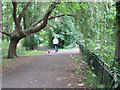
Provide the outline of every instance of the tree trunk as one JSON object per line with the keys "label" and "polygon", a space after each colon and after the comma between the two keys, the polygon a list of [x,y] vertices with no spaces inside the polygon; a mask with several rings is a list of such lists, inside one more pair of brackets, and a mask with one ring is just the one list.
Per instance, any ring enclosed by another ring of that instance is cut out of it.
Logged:
{"label": "tree trunk", "polygon": [[6,58],[13,58],[17,56],[16,52],[17,46],[18,41],[19,43],[19,39],[16,37],[12,37],[14,38],[10,38],[10,42],[9,46],[8,57]]}
{"label": "tree trunk", "polygon": [[116,27],[117,31],[116,40],[115,53],[115,60],[120,62],[120,1],[118,2],[116,2],[116,12],[117,10],[116,17],[116,24],[117,26]]}
{"label": "tree trunk", "polygon": [[25,13],[23,17],[23,21],[24,31],[26,28],[26,20]]}
{"label": "tree trunk", "polygon": [[120,60],[120,31],[118,31],[117,34],[116,42],[115,51],[115,59],[118,60],[116,59]]}
{"label": "tree trunk", "polygon": [[[9,28],[9,15],[7,14],[6,18],[7,21],[6,26],[6,30],[9,34],[10,33]],[[7,11],[8,14],[9,9],[9,6],[7,2]],[[7,41],[9,41],[9,37],[7,35]]]}
{"label": "tree trunk", "polygon": [[[2,3],[0,1],[0,22],[2,21]],[[1,31],[3,31],[2,23],[0,23],[0,28]],[[2,35],[2,40],[3,38],[3,33]],[[1,39],[1,34],[0,37]]]}

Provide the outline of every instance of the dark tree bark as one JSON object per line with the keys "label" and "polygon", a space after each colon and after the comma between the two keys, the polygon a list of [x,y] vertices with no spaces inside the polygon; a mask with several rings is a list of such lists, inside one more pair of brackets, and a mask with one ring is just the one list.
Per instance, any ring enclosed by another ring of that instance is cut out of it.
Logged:
{"label": "dark tree bark", "polygon": [[[2,21],[2,3],[0,1],[0,21]],[[3,31],[2,23],[0,23],[0,30]],[[3,33],[2,35],[2,40],[3,38]],[[0,37],[1,39],[1,35]]]}
{"label": "dark tree bark", "polygon": [[23,24],[25,30],[26,28],[26,22],[25,15],[24,13],[23,20]]}
{"label": "dark tree bark", "polygon": [[115,54],[115,60],[120,62],[120,1],[118,2],[116,2],[116,13],[117,11],[116,16],[116,28],[117,30],[116,41]]}
{"label": "dark tree bark", "polygon": [[[7,14],[6,19],[7,21],[6,26],[6,30],[9,34],[10,33],[9,28],[9,21],[8,23],[9,19],[9,15]],[[7,2],[7,12],[8,14],[9,8],[9,4]],[[7,37],[8,42],[9,41],[9,37]]]}
{"label": "dark tree bark", "polygon": [[[47,19],[50,20],[55,18],[60,17],[66,16],[62,14],[63,15],[52,16]],[[37,25],[39,23],[43,20],[43,18],[39,20],[32,25],[33,26]],[[67,14],[67,16],[71,16],[73,17],[75,16],[71,14]]]}
{"label": "dark tree bark", "polygon": [[17,49],[17,44],[19,41],[18,37],[14,36],[15,37],[10,38],[10,42],[9,46],[8,57],[6,58],[14,58],[16,56],[17,58],[16,49],[17,51],[16,47]]}

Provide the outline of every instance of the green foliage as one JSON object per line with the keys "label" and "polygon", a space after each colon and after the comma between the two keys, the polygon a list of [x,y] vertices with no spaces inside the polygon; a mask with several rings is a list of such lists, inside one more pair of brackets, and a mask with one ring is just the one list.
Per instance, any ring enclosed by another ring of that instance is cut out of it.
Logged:
{"label": "green foliage", "polygon": [[113,75],[114,83],[115,81],[114,85],[114,88],[117,88],[119,84],[120,80],[119,78],[120,76],[120,68],[119,61],[116,60],[112,61],[113,65],[112,67],[111,65],[112,70],[109,72]]}
{"label": "green foliage", "polygon": [[[8,52],[9,42],[4,40],[5,41],[0,41],[2,44],[2,57],[3,57],[7,56]],[[24,52],[26,52],[25,48],[24,48],[20,46],[19,48],[18,46],[17,53],[19,55],[24,54]]]}
{"label": "green foliage", "polygon": [[45,53],[45,51],[25,51],[25,52],[20,54],[20,55],[25,56],[29,56],[38,54]]}
{"label": "green foliage", "polygon": [[2,57],[3,57],[7,56],[8,52],[9,42],[5,40],[4,41],[0,40],[0,43],[2,43]]}
{"label": "green foliage", "polygon": [[[34,55],[42,53],[44,53],[44,51],[25,51],[27,50],[23,47],[22,46],[21,44],[19,47],[18,45],[17,51],[17,55],[21,55],[19,56],[23,55],[22,56]],[[1,57],[3,57],[7,56],[8,52],[7,54],[8,51],[9,43],[8,41],[1,41],[0,39],[0,43],[2,43],[2,53]]]}
{"label": "green foliage", "polygon": [[80,31],[78,32],[83,34],[81,36],[79,39],[81,43],[85,45],[85,48],[90,50],[92,52],[98,55],[99,58],[104,61],[109,65],[112,66],[112,64],[114,63],[110,62],[114,60],[115,42],[115,32],[116,34],[115,25],[115,14],[116,16],[115,6],[112,5],[115,3],[109,2],[110,3],[104,2],[99,2],[101,3],[95,2],[90,2],[92,3],[85,2],[84,4],[88,7],[86,11],[86,9],[81,9],[76,11],[76,29]]}
{"label": "green foliage", "polygon": [[36,38],[38,37],[39,38],[41,39],[41,44],[44,46],[48,46],[48,35],[47,37],[48,33],[47,28],[43,28],[45,29],[41,30],[41,32],[39,32],[37,37]]}
{"label": "green foliage", "polygon": [[31,35],[24,39],[23,43],[22,41],[22,45],[27,49],[25,50],[33,50],[37,48],[38,43],[38,39],[36,39],[34,35]]}
{"label": "green foliage", "polygon": [[[95,89],[95,88],[100,87],[100,84],[98,83],[98,79],[97,76],[93,72],[91,72],[91,68],[90,67],[89,68],[87,64],[85,64],[86,61],[84,61],[84,59],[80,59],[73,56],[73,55],[70,55],[70,56],[74,61],[76,61],[78,64],[79,66],[76,66],[76,71],[75,72],[79,74],[82,74],[83,72],[86,72],[87,73],[86,75],[84,74],[84,76],[82,77],[85,83],[87,83],[87,85],[89,85],[93,89],[93,88]],[[84,65],[84,67],[83,66],[82,67],[80,66],[81,64]],[[101,87],[102,87],[102,84]],[[79,65],[80,64],[80,65]]]}
{"label": "green foliage", "polygon": [[52,40],[55,35],[59,40],[59,47],[62,48],[63,48],[70,45],[73,46],[70,44],[74,44],[75,42],[76,35],[74,34],[77,33],[72,31],[75,31],[74,20],[74,18],[66,16],[60,19],[57,19],[57,21],[55,21],[56,23],[48,25],[50,26],[50,30],[48,34],[49,34],[49,38],[47,39],[49,39],[49,43],[52,43]]}
{"label": "green foliage", "polygon": [[25,52],[27,52],[25,48],[25,46],[24,48],[21,44],[20,46],[18,46],[17,50],[17,54],[20,55],[25,55]]}

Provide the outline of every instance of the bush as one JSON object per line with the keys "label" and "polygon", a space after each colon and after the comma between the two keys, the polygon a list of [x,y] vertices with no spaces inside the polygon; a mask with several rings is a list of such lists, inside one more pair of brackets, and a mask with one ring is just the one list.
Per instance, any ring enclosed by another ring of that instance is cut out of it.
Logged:
{"label": "bush", "polygon": [[37,48],[38,42],[38,41],[35,37],[34,35],[31,35],[29,36],[22,41],[23,48],[24,46],[28,52],[28,50],[33,50]]}

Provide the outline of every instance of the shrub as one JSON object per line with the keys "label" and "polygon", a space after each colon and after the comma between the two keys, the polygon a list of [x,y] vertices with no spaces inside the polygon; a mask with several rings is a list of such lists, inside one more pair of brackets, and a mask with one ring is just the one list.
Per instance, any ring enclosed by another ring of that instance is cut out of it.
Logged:
{"label": "shrub", "polygon": [[31,35],[29,36],[22,41],[23,48],[24,46],[28,52],[28,50],[33,50],[37,48],[38,42],[38,41],[35,37],[34,35]]}

